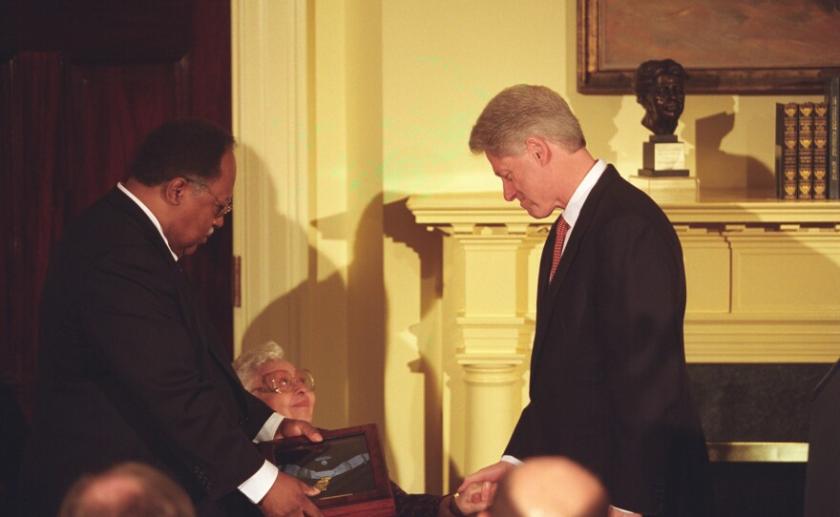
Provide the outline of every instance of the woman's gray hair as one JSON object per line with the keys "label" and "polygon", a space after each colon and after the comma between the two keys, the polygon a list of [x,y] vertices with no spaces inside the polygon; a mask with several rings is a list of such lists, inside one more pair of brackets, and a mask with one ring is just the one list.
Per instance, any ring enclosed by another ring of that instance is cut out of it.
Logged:
{"label": "woman's gray hair", "polygon": [[284,350],[280,345],[273,341],[269,341],[241,353],[233,363],[233,367],[243,385],[247,389],[252,389],[251,384],[258,368],[268,361],[284,359]]}

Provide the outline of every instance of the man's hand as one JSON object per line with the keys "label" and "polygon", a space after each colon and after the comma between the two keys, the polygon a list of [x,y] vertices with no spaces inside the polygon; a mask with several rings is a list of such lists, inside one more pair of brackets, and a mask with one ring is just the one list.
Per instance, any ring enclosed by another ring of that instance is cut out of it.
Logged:
{"label": "man's hand", "polygon": [[324,440],[318,429],[313,426],[309,423],[305,421],[288,418],[284,418],[280,424],[275,435],[275,438],[285,438],[304,435],[311,441],[316,442],[320,442]]}
{"label": "man's hand", "polygon": [[465,515],[472,515],[488,508],[493,501],[498,484],[486,480],[485,482],[472,484],[468,486],[463,491],[455,493],[453,502],[461,513]]}
{"label": "man's hand", "polygon": [[511,463],[503,461],[499,461],[498,463],[485,467],[466,477],[457,490],[460,493],[465,490],[468,486],[477,483],[482,484],[486,481],[488,481],[495,485],[509,470],[513,469],[515,465]]}
{"label": "man's hand", "polygon": [[274,517],[304,517],[322,517],[321,513],[308,496],[316,495],[321,492],[316,488],[312,487],[297,479],[281,472],[268,492],[259,504],[260,509],[265,516]]}

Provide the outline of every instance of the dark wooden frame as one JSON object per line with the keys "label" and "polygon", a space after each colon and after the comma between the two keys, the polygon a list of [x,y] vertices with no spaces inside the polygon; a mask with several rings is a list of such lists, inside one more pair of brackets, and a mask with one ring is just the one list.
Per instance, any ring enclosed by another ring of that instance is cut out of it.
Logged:
{"label": "dark wooden frame", "polygon": [[[807,67],[794,64],[781,68],[749,68],[745,62],[744,68],[687,68],[690,79],[685,84],[686,93],[780,94],[823,94],[825,78],[840,73],[840,62],[834,67]],[[633,94],[632,82],[635,69],[621,70],[604,70],[600,68],[599,41],[608,35],[600,34],[599,19],[599,0],[577,0],[577,81],[578,91],[585,93],[616,94]],[[662,58],[670,56],[652,56],[652,58]]]}
{"label": "dark wooden frame", "polygon": [[317,496],[312,499],[326,516],[352,515],[379,516],[394,515],[395,507],[386,465],[379,441],[375,424],[366,425],[333,430],[320,430],[325,442],[314,443],[303,437],[299,437],[277,440],[271,443],[271,449],[266,451],[270,460],[280,465],[285,463],[284,458],[288,453],[304,450],[316,450],[332,441],[345,438],[358,437],[365,440],[374,479],[374,489],[320,500]]}

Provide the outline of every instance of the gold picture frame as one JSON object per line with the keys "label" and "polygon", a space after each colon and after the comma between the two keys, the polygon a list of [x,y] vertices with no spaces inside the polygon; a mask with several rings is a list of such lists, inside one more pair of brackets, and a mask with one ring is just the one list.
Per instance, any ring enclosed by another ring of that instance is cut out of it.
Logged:
{"label": "gold picture frame", "polygon": [[816,2],[812,0],[792,0],[788,2],[751,2],[744,0],[672,0],[668,2],[653,0],[577,0],[577,89],[582,93],[633,94],[633,76],[638,65],[645,60],[670,58],[682,64],[688,73],[685,90],[689,93],[775,94],[822,94],[825,78],[840,72],[840,8],[836,2]]}

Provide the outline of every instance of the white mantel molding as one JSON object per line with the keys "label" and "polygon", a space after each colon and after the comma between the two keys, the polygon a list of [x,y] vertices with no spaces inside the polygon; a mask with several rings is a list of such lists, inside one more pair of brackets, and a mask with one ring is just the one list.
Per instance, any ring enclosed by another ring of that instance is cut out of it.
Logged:
{"label": "white mantel molding", "polygon": [[[683,246],[688,282],[688,307],[685,323],[686,356],[690,362],[834,362],[840,354],[840,245],[840,202],[792,202],[730,199],[720,196],[699,201],[664,204],[663,210],[674,225]],[[468,254],[473,264],[495,262],[494,268],[526,268],[515,275],[493,276],[503,282],[490,291],[485,284],[464,280],[466,297],[484,302],[481,311],[512,317],[533,316],[519,306],[513,309],[502,296],[498,311],[485,299],[495,291],[520,294],[524,285],[501,285],[537,275],[531,260],[498,259],[500,250],[506,248],[511,252],[538,248],[556,214],[541,220],[532,219],[517,203],[507,203],[497,191],[412,196],[407,203],[419,224],[442,232]],[[474,324],[464,325],[472,314],[468,307],[460,326],[461,336],[451,336],[463,345],[461,362],[472,354],[481,354],[488,341],[469,342],[466,337],[481,331]],[[506,336],[508,347],[521,347],[512,336]],[[528,325],[523,322],[519,332],[526,333]]]}

